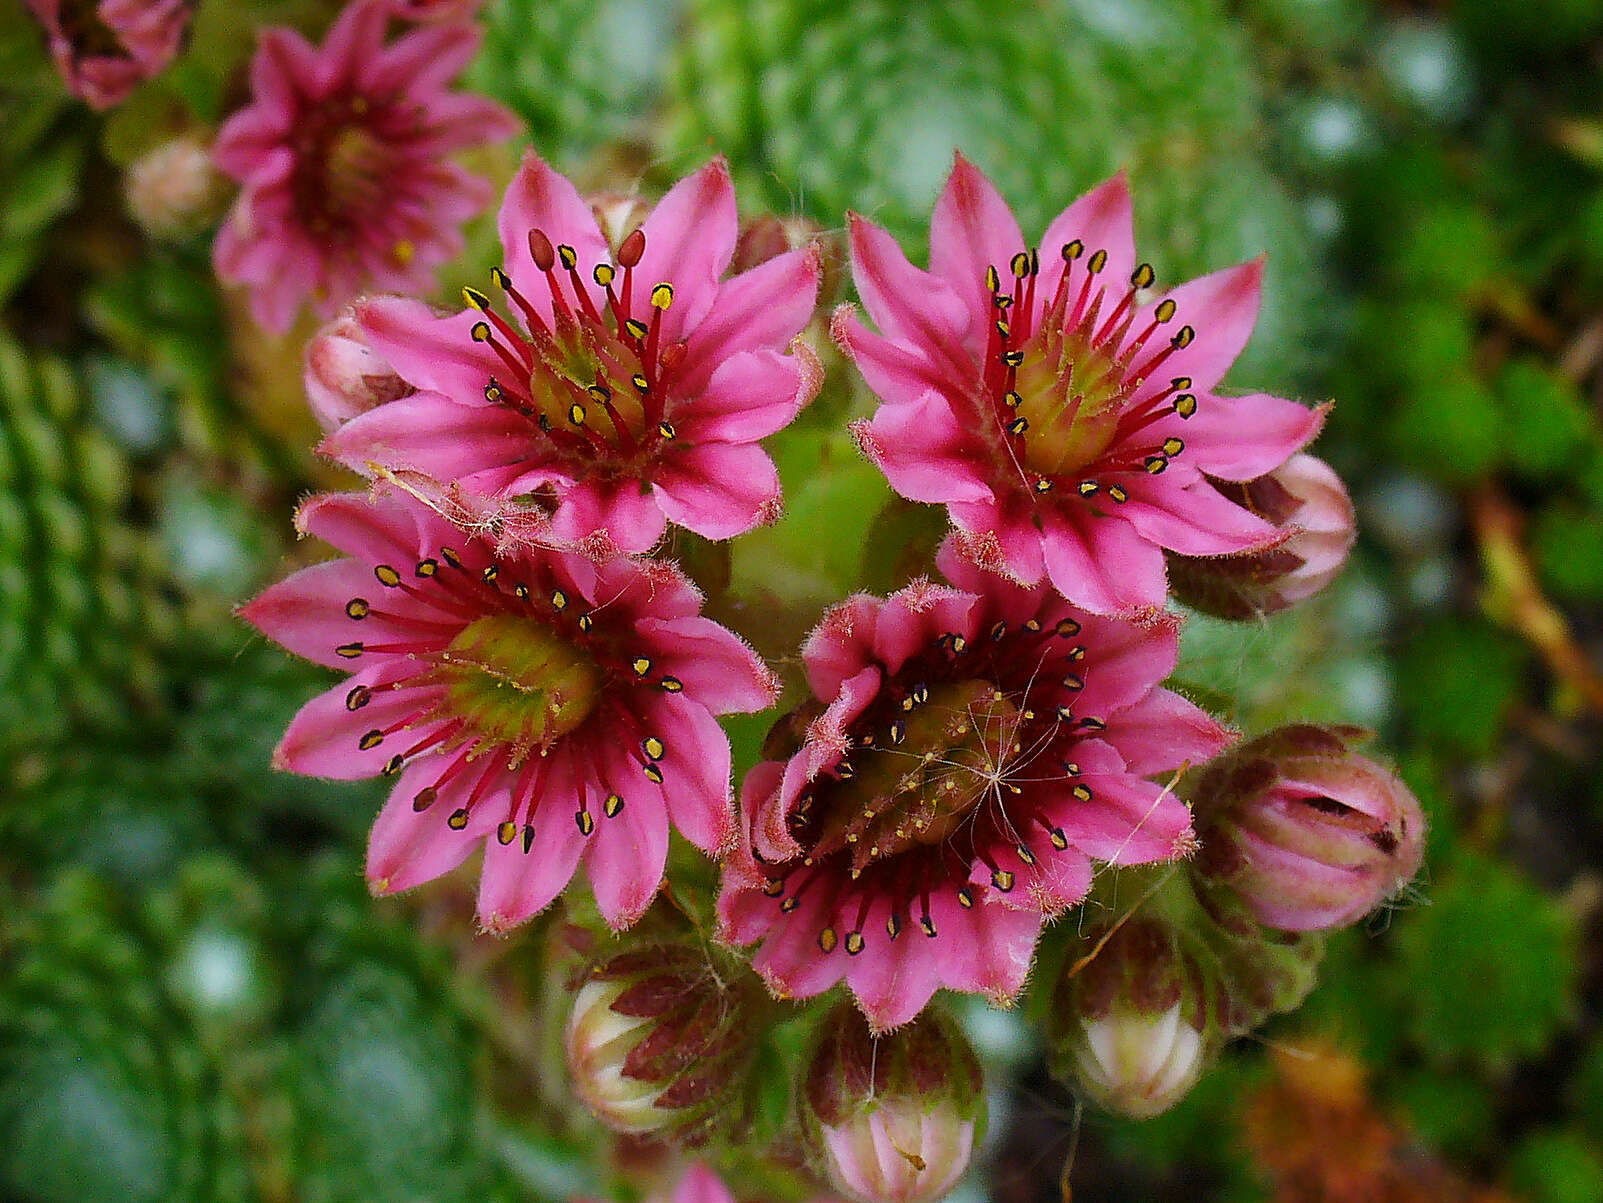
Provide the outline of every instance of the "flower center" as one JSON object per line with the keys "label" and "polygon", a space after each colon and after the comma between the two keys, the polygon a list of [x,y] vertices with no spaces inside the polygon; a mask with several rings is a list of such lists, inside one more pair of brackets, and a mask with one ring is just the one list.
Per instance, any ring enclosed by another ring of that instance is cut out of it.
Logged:
{"label": "flower center", "polygon": [[915,708],[891,724],[889,739],[896,755],[865,758],[863,770],[836,784],[827,800],[828,810],[822,815],[813,855],[826,855],[849,847],[853,868],[859,870],[881,857],[888,857],[920,845],[935,847],[953,835],[985,794],[973,786],[996,773],[994,748],[1018,726],[1019,710],[988,680],[967,680],[914,690]]}
{"label": "flower center", "polygon": [[551,299],[549,319],[536,308],[502,268],[491,276],[522,317],[527,336],[490,307],[489,296],[472,287],[462,290],[466,302],[485,316],[472,326],[472,338],[493,350],[506,369],[487,379],[485,399],[517,410],[562,458],[587,465],[623,461],[620,470],[638,457],[655,454],[678,435],[665,409],[669,379],[685,348],[682,342],[663,343],[661,320],[675,298],[671,282],[655,282],[639,296],[634,271],[645,250],[645,233],[638,228],[619,245],[616,261],[593,264],[590,278],[605,292],[606,304],[599,308],[583,281],[574,247],[553,244],[542,230],[529,232],[529,248]]}
{"label": "flower center", "polygon": [[327,143],[324,160],[326,207],[344,214],[352,214],[364,211],[382,200],[391,155],[385,144],[362,124],[350,124],[335,130]]}
{"label": "flower center", "polygon": [[1086,257],[1084,244],[1077,239],[1060,248],[1065,266],[1052,296],[1038,303],[1039,258],[1035,252],[1018,252],[1008,264],[1014,284],[1006,291],[996,266],[987,267],[984,285],[991,298],[991,318],[980,389],[981,408],[993,419],[1026,485],[1038,495],[1067,487],[1086,499],[1129,500],[1123,484],[1103,485],[1100,476],[1131,472],[1161,473],[1185,448],[1180,438],[1159,436],[1148,429],[1171,413],[1190,418],[1198,405],[1189,378],[1175,376],[1163,391],[1136,400],[1167,358],[1193,341],[1196,330],[1187,324],[1168,336],[1177,308],[1170,298],[1141,313],[1137,299],[1155,280],[1152,266],[1142,263],[1116,297],[1102,281],[1109,256],[1100,248]]}
{"label": "flower center", "polygon": [[466,626],[440,655],[440,675],[447,686],[450,712],[488,740],[518,746],[545,749],[581,725],[592,713],[601,697],[604,675],[602,668],[585,652],[548,627],[515,614],[495,614],[479,618]]}

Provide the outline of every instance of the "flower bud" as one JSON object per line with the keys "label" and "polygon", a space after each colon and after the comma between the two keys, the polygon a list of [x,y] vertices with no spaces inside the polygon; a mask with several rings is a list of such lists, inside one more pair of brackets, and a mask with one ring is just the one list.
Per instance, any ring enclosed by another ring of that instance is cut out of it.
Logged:
{"label": "flower bud", "polygon": [[673,942],[646,942],[613,955],[589,970],[575,997],[566,1032],[566,1057],[577,1094],[606,1125],[625,1134],[654,1136],[689,1145],[702,1144],[718,1129],[732,1127],[746,1116],[744,1092],[762,1024],[758,1021],[765,1000],[757,980],[739,964],[721,957],[715,965],[701,947]]}
{"label": "flower bud", "polygon": [[1356,537],[1354,508],[1343,482],[1322,459],[1299,453],[1271,473],[1241,484],[1209,479],[1216,490],[1240,506],[1265,518],[1288,535],[1284,541],[1268,549],[1239,555],[1215,557],[1169,556],[1170,579],[1175,595],[1188,606],[1218,617],[1238,620],[1281,611],[1318,593],[1340,573]]}
{"label": "flower bud", "polygon": [[837,239],[827,234],[820,223],[799,215],[783,216],[764,213],[744,223],[738,236],[731,269],[736,272],[748,271],[782,254],[804,248],[811,244],[817,245],[822,252],[819,303],[825,307],[839,298],[843,279],[843,250]]}
{"label": "flower bud", "polygon": [[329,432],[351,419],[386,402],[410,395],[416,390],[368,345],[365,334],[349,309],[321,329],[307,344],[304,360],[304,384],[310,408],[323,428]]}
{"label": "flower bud", "polygon": [[1350,925],[1396,894],[1419,869],[1426,823],[1418,802],[1394,773],[1351,751],[1366,735],[1356,728],[1299,724],[1277,729],[1209,763],[1200,775],[1193,799],[1202,849],[1194,867],[1205,883],[1226,887],[1240,898],[1260,923],[1286,931],[1315,931]]}
{"label": "flower bud", "polygon": [[967,1170],[983,1108],[983,1079],[978,1059],[954,1021],[934,1009],[926,1009],[915,1022],[877,1038],[871,1035],[862,1016],[849,1004],[841,1004],[824,1020],[800,1099],[809,1139],[832,1185],[860,1203],[921,1203],[943,1197]]}
{"label": "flower bud", "polygon": [[194,135],[184,135],[162,142],[133,162],[125,176],[125,194],[130,213],[146,232],[156,237],[177,237],[196,232],[206,226],[220,208],[224,193],[223,178],[214,165],[208,147]]}
{"label": "flower bud", "polygon": [[1053,1073],[1102,1107],[1136,1119],[1155,1117],[1181,1100],[1195,1084],[1215,1045],[1222,1005],[1207,969],[1212,963],[1202,950],[1190,947],[1182,931],[1161,919],[1137,917],[1109,930],[1107,926],[1085,933],[1084,945],[1094,951],[1090,958],[1068,962],[1055,990],[1050,1039]]}
{"label": "flower bud", "polygon": [[629,236],[642,225],[652,211],[650,203],[636,192],[602,191],[590,194],[586,198],[600,230],[615,254]]}

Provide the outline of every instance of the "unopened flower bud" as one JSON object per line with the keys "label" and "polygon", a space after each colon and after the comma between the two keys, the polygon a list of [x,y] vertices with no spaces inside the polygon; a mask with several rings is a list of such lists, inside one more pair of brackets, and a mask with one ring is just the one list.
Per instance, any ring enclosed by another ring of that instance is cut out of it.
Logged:
{"label": "unopened flower bud", "polygon": [[1358,920],[1401,890],[1419,868],[1426,824],[1418,802],[1395,773],[1350,750],[1366,736],[1356,728],[1299,724],[1277,729],[1209,763],[1200,775],[1193,798],[1202,849],[1194,866],[1205,882],[1234,891],[1263,925],[1287,931],[1314,931],[1346,926]]}
{"label": "unopened flower bud", "polygon": [[1067,963],[1054,993],[1051,1040],[1053,1072],[1098,1105],[1135,1119],[1147,1119],[1169,1109],[1186,1095],[1197,1080],[1216,1043],[1221,1004],[1209,976],[1210,959],[1176,927],[1159,919],[1136,917],[1109,932],[1104,927],[1086,933],[1084,943],[1095,952],[1089,959]]}
{"label": "unopened flower bud", "polygon": [[936,1010],[927,1008],[915,1022],[875,1038],[862,1017],[850,1004],[841,1004],[824,1020],[800,1099],[809,1138],[833,1186],[862,1203],[923,1203],[943,1197],[966,1171],[983,1110],[983,1078],[977,1058],[956,1023]]}
{"label": "unopened flower bud", "polygon": [[146,232],[156,237],[178,237],[196,232],[207,225],[220,208],[224,193],[223,178],[212,162],[209,146],[193,135],[182,135],[161,143],[133,162],[125,176],[125,192],[130,213]]}
{"label": "unopened flower bud", "polygon": [[304,384],[309,405],[321,426],[328,431],[377,406],[409,395],[416,390],[398,375],[392,366],[369,346],[363,330],[349,309],[321,329],[307,344],[304,361]]}
{"label": "unopened flower bud", "polygon": [[766,1000],[755,976],[732,960],[712,962],[704,948],[676,942],[646,942],[605,959],[588,972],[575,998],[566,1033],[566,1057],[577,1094],[605,1124],[617,1131],[696,1145],[745,1118],[744,1093],[761,1026],[759,1017]]}
{"label": "unopened flower bud", "polygon": [[1340,573],[1356,537],[1354,508],[1344,484],[1327,463],[1311,455],[1297,454],[1271,473],[1240,484],[1209,479],[1216,491],[1289,534],[1284,541],[1266,550],[1238,555],[1214,557],[1169,556],[1170,579],[1175,595],[1190,607],[1218,617],[1237,620],[1278,612],[1319,593]]}
{"label": "unopened flower bud", "polygon": [[843,277],[843,252],[838,242],[826,234],[823,227],[815,221],[798,215],[785,216],[761,214],[743,224],[738,237],[731,268],[736,272],[748,271],[782,254],[816,244],[821,250],[821,268],[819,292],[820,304],[826,307],[839,298]]}
{"label": "unopened flower bud", "polygon": [[639,229],[652,211],[652,206],[636,192],[603,191],[588,195],[587,199],[598,226],[615,255],[625,239]]}

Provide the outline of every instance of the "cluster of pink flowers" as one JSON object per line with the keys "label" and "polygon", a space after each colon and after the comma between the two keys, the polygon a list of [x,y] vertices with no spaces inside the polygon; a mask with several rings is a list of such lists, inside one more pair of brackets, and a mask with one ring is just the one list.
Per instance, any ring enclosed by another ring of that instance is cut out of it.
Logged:
{"label": "cluster of pink flowers", "polygon": [[[225,125],[213,153],[243,187],[215,245],[218,274],[249,287],[258,320],[281,330],[306,300],[332,321],[306,347],[306,388],[331,458],[369,479],[369,491],[313,497],[296,524],[343,554],[298,571],[243,607],[242,616],[293,652],[351,675],[301,709],[276,751],[279,768],[325,777],[394,779],[369,841],[367,878],[380,895],[421,886],[480,850],[478,924],[503,935],[552,904],[582,865],[607,926],[653,932],[590,969],[570,1025],[567,1054],[595,1111],[620,1130],[705,1139],[723,1120],[720,1098],[755,1059],[752,993],[707,964],[705,943],[647,916],[668,872],[671,828],[721,866],[717,952],[781,1000],[817,997],[843,982],[860,1014],[832,1020],[811,1064],[809,1132],[834,1184],[855,1198],[933,1199],[963,1173],[977,1128],[978,1063],[958,1049],[954,1029],[929,1003],[942,988],[1009,1003],[1025,986],[1045,924],[1086,900],[1103,866],[1171,865],[1218,841],[1200,872],[1270,926],[1303,931],[1361,915],[1405,883],[1418,861],[1418,809],[1338,733],[1312,728],[1229,759],[1235,733],[1170,688],[1181,624],[1169,597],[1229,618],[1263,614],[1306,599],[1334,578],[1352,545],[1352,508],[1336,474],[1304,452],[1325,411],[1264,394],[1230,395],[1219,384],[1251,333],[1260,301],[1261,261],[1162,291],[1134,249],[1129,192],[1119,176],[1074,202],[1031,243],[987,178],[959,155],[931,222],[930,271],[915,268],[884,230],[850,217],[851,272],[872,328],[847,304],[827,327],[881,404],[853,433],[903,497],[946,506],[954,527],[924,575],[886,598],[858,593],[826,610],[799,657],[811,695],[780,722],[736,795],[722,715],[769,709],[781,683],[744,640],[703,613],[703,596],[662,550],[670,527],[726,541],[779,515],[780,479],[763,445],[812,401],[825,376],[816,331],[821,248],[771,246],[732,273],[742,241],[731,174],[720,158],[689,174],[647,212],[633,199],[591,198],[530,152],[499,209],[500,262],[454,313],[419,299],[488,190],[444,156],[513,129],[495,105],[445,89],[475,49],[471,4],[355,0],[317,49],[285,29],[265,33],[252,71],[253,101]],[[1206,1033],[1199,1002],[1176,995],[1167,1012],[1084,1032],[1075,1064],[1132,1108],[1159,1109],[1194,1078]],[[1162,1068],[1130,1076],[1122,1050],[1163,1030]],[[1206,763],[1204,804],[1175,790],[1186,767]],[[675,1197],[728,1197],[698,1168]],[[392,18],[419,22],[386,43]]]}

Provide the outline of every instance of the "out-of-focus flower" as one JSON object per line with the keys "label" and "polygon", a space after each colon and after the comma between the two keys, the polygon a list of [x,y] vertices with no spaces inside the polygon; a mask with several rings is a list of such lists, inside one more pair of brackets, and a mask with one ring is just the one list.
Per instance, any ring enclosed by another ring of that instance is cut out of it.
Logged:
{"label": "out-of-focus flower", "polygon": [[356,494],[321,495],[302,505],[297,525],[348,554],[292,574],[241,609],[241,615],[286,648],[319,664],[356,670],[351,678],[301,708],[274,755],[279,768],[344,780],[386,774],[398,779],[370,837],[366,873],[376,894],[405,890],[448,872],[481,845],[485,851],[478,901],[479,923],[499,933],[531,917],[561,892],[583,859],[601,912],[617,929],[632,925],[656,894],[666,859],[670,822],[703,851],[716,854],[733,844],[729,743],[714,714],[765,709],[775,696],[774,678],[743,641],[699,613],[702,598],[676,567],[666,563],[606,562],[535,547],[506,554],[448,524],[411,496],[396,491],[373,499]]}
{"label": "out-of-focus flower", "polygon": [[1140,1120],[1156,1115],[1176,1104],[1194,1085],[1219,1036],[1221,1019],[1205,958],[1195,956],[1179,930],[1163,920],[1137,917],[1116,925],[1101,923],[1083,933],[1083,945],[1097,950],[1088,962],[1067,964],[1054,991],[1050,1017],[1054,1072],[1080,1089],[1096,1104]]}
{"label": "out-of-focus flower", "polygon": [[519,326],[496,311],[486,294],[466,289],[467,311],[441,319],[419,302],[380,299],[356,307],[369,341],[419,392],[346,424],[324,444],[325,452],[359,471],[375,464],[437,482],[468,520],[496,519],[507,535],[607,550],[641,551],[653,545],[669,520],[714,540],[731,537],[775,516],[781,495],[777,471],[757,441],[785,426],[815,394],[821,375],[814,355],[794,338],[812,315],[820,265],[815,247],[780,255],[753,270],[723,281],[737,238],[735,199],[726,165],[719,159],[678,183],[616,249],[605,240],[593,211],[568,180],[531,155],[512,184],[499,215],[505,265],[492,274]]}
{"label": "out-of-focus flower", "polygon": [[1195,867],[1202,879],[1235,893],[1263,925],[1287,931],[1314,931],[1344,926],[1357,921],[1402,889],[1420,867],[1426,823],[1418,802],[1397,775],[1351,750],[1368,734],[1353,728],[1301,724],[1283,727],[1247,743],[1204,767],[1192,794],[1203,848]]}
{"label": "out-of-focus flower", "polygon": [[1170,580],[1177,598],[1196,609],[1226,619],[1243,619],[1279,611],[1315,595],[1333,581],[1345,564],[1356,537],[1355,512],[1344,484],[1329,465],[1314,456],[1299,453],[1269,474],[1241,483],[1210,480],[1216,490],[1290,535],[1271,550],[1208,558],[1170,556]]}
{"label": "out-of-focus flower", "polygon": [[1135,259],[1129,193],[1120,175],[1073,203],[1048,227],[1037,250],[1026,242],[1004,200],[976,168],[959,155],[931,223],[931,272],[914,269],[890,235],[858,216],[851,216],[852,271],[863,303],[880,331],[873,334],[846,307],[836,312],[834,334],[883,403],[873,418],[854,427],[861,445],[899,493],[912,500],[945,503],[971,557],[1031,585],[1046,577],[1068,600],[1096,613],[1162,606],[1167,593],[1163,550],[1204,557],[1262,549],[1284,538],[1273,525],[1215,489],[1207,479],[1250,480],[1275,468],[1318,433],[1324,412],[1264,394],[1228,398],[1213,391],[1249,338],[1259,306],[1262,261],[1249,262],[1150,297],[1154,269]]}
{"label": "out-of-focus flower", "polygon": [[304,364],[304,383],[309,405],[324,430],[329,431],[376,406],[411,394],[415,390],[369,346],[362,328],[349,309],[320,330],[306,345]]}
{"label": "out-of-focus flower", "polygon": [[390,0],[392,12],[397,18],[419,22],[440,22],[465,20],[474,16],[482,6],[484,0]]}
{"label": "out-of-focus flower", "polygon": [[155,236],[172,237],[195,233],[213,218],[223,198],[223,179],[212,161],[208,147],[195,135],[185,134],[160,143],[130,164],[125,179],[125,194],[131,214],[144,230]]}
{"label": "out-of-focus flower", "polygon": [[510,112],[484,98],[448,91],[448,85],[470,60],[481,38],[475,27],[459,22],[418,27],[386,46],[389,0],[357,0],[345,9],[320,48],[285,27],[264,31],[251,67],[252,103],[226,122],[212,151],[217,164],[243,187],[216,240],[213,262],[221,279],[250,288],[252,314],[265,328],[284,331],[305,301],[325,318],[366,288],[410,292],[431,286],[435,269],[462,249],[460,226],[490,203],[490,185],[449,160],[455,151],[509,136],[518,128]]}
{"label": "out-of-focus flower", "polygon": [[659,1136],[681,1145],[701,1145],[717,1130],[735,1128],[745,1117],[744,1093],[766,1003],[760,986],[747,969],[730,957],[714,963],[703,943],[649,939],[608,957],[588,971],[575,997],[566,1032],[566,1055],[576,1093],[606,1125],[622,1133]]}
{"label": "out-of-focus flower", "polygon": [[966,1172],[984,1107],[983,1078],[977,1058],[956,1023],[935,1010],[895,1032],[875,1037],[849,1006],[837,1007],[820,1025],[820,1036],[799,1099],[807,1134],[832,1184],[860,1203],[924,1203],[943,1197]]}
{"label": "out-of-focus flower", "polygon": [[764,760],[746,776],[741,793],[742,848],[728,863],[719,914],[726,937],[738,943],[764,942],[753,963],[778,996],[815,996],[844,978],[876,1031],[894,1028],[915,1016],[940,986],[1008,1000],[1022,987],[1043,920],[1082,900],[1092,880],[1092,860],[1132,865],[1183,856],[1193,848],[1190,812],[1176,796],[1146,778],[1223,749],[1230,734],[1200,709],[1160,685],[1177,660],[1177,622],[1164,616],[1141,623],[1092,615],[1069,605],[1044,585],[1027,590],[964,560],[947,545],[939,562],[956,589],[918,581],[885,600],[858,594],[830,610],[804,646],[803,659],[816,699],[799,748],[786,760]]}
{"label": "out-of-focus flower", "polygon": [[67,0],[25,0],[29,8],[46,32],[50,54],[69,89],[98,111],[113,107],[126,98],[140,83],[164,70],[181,49],[194,8],[194,0]]}

